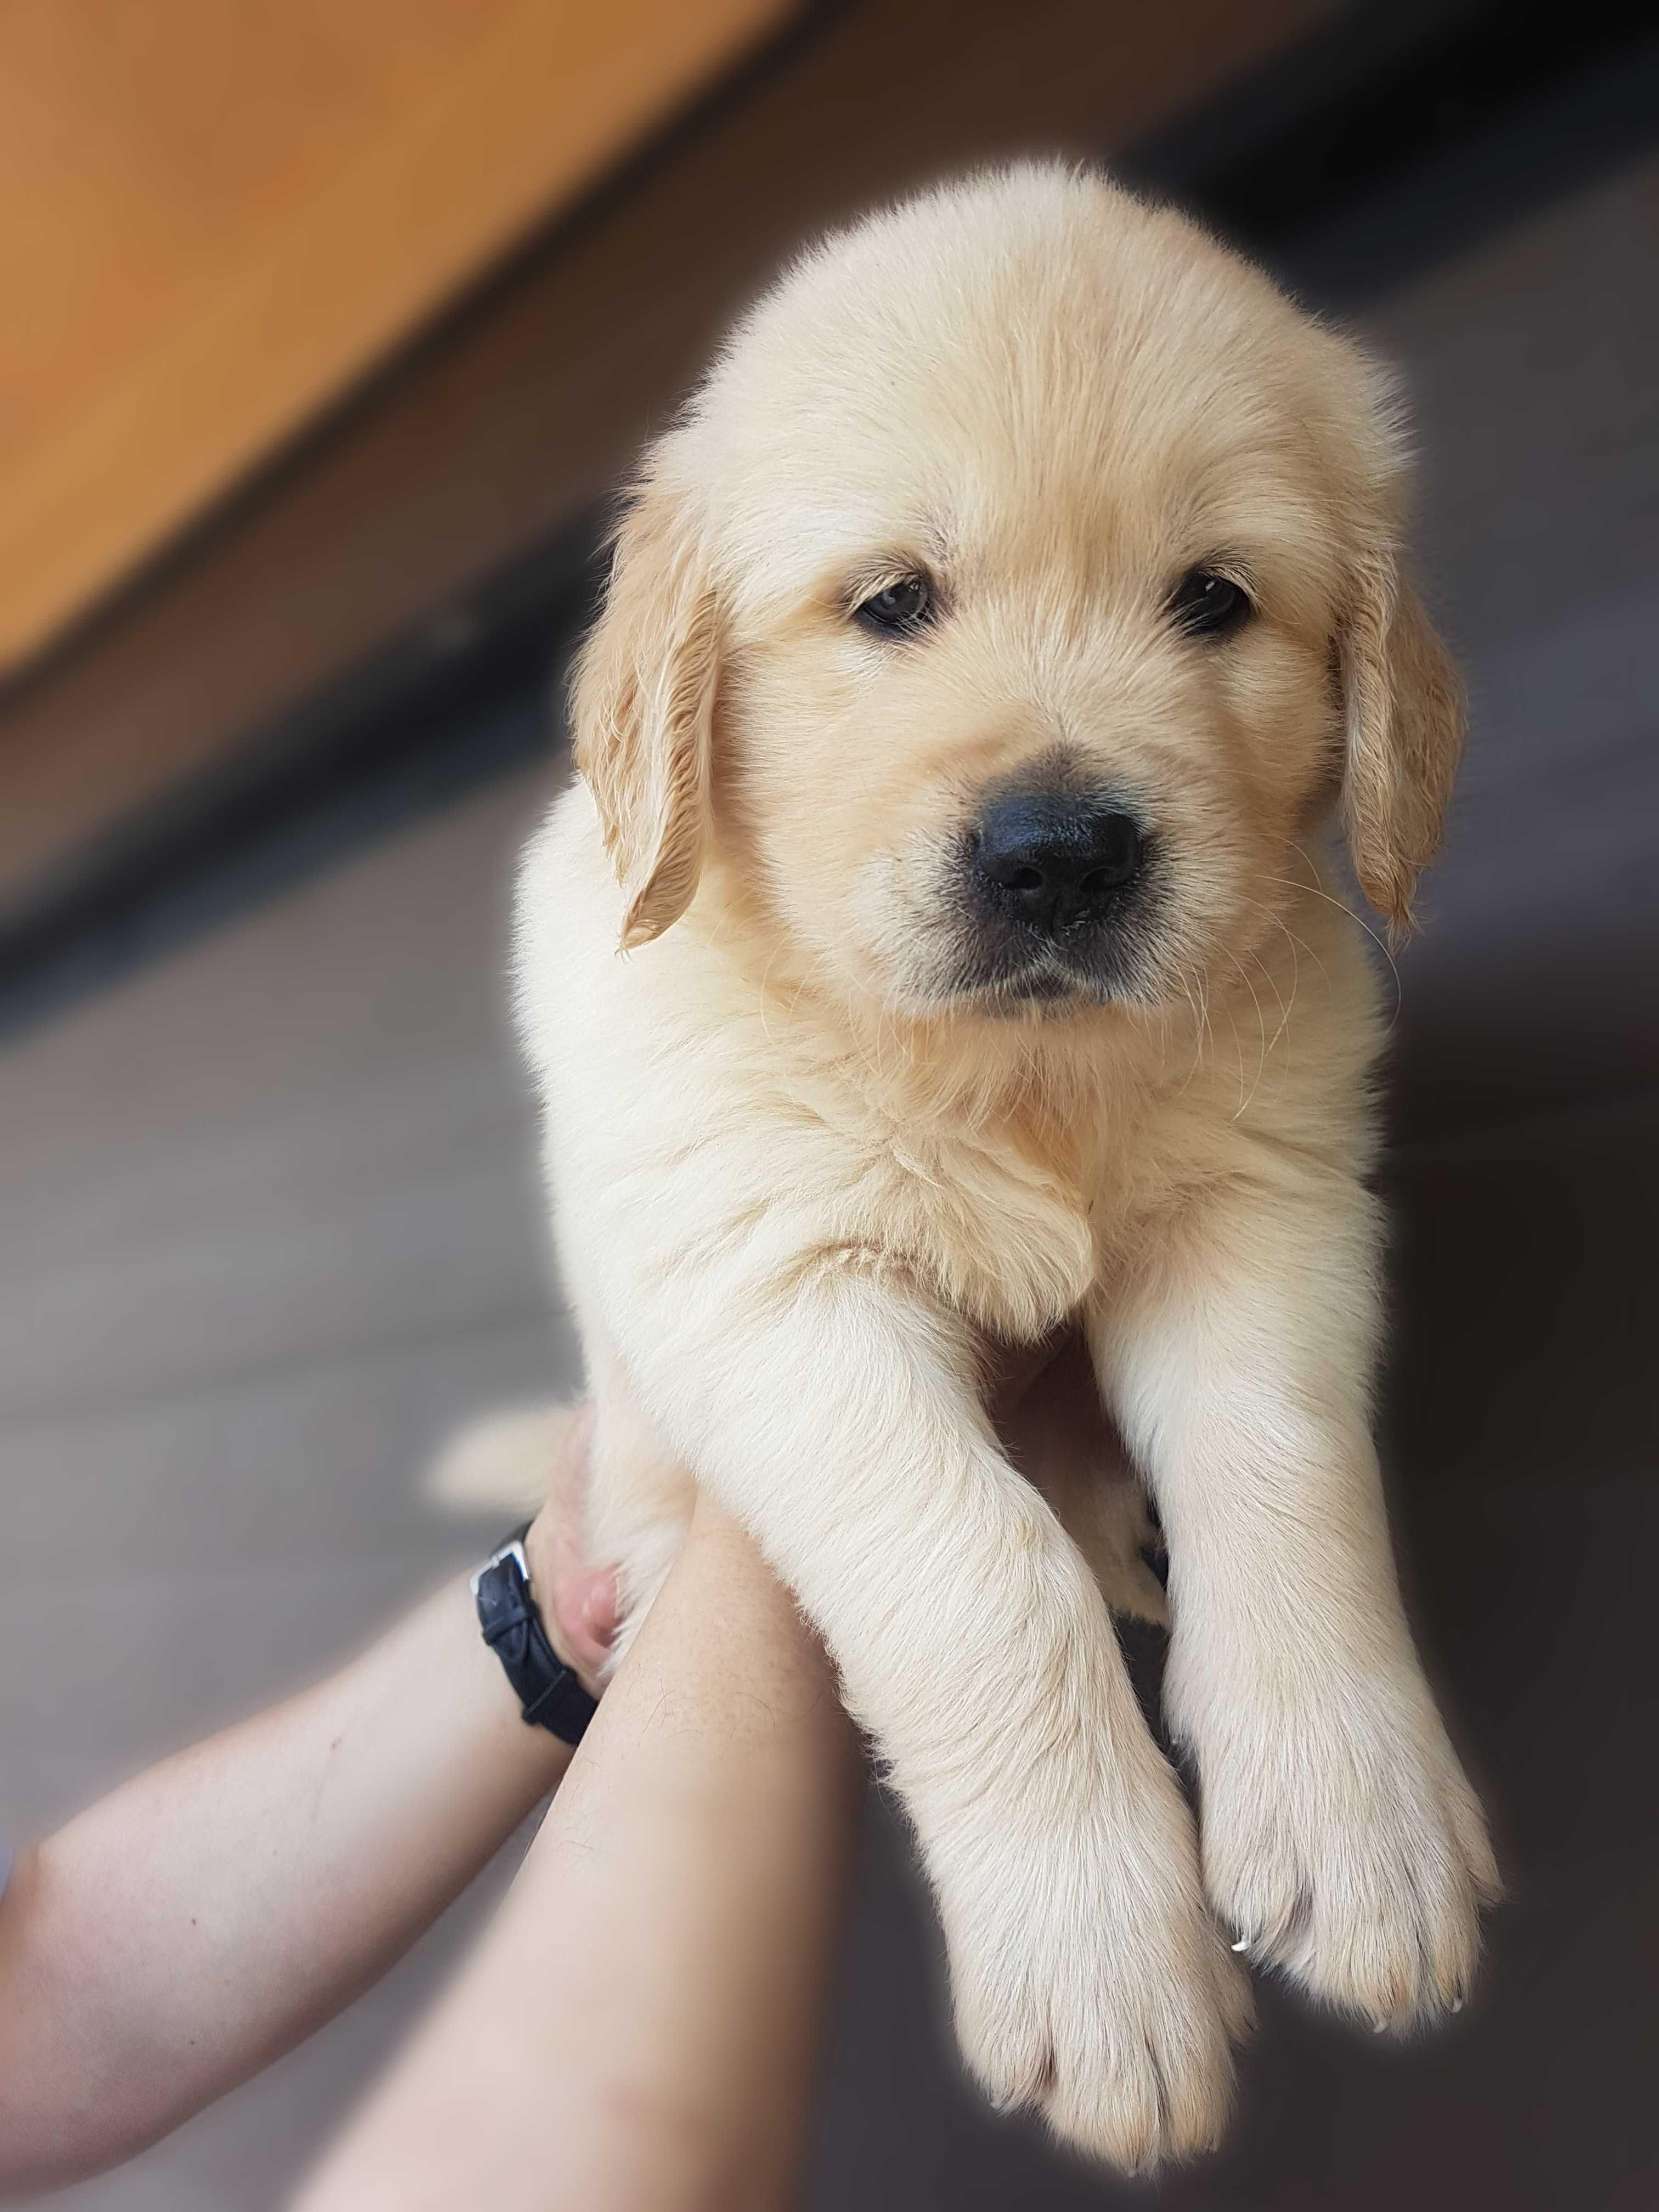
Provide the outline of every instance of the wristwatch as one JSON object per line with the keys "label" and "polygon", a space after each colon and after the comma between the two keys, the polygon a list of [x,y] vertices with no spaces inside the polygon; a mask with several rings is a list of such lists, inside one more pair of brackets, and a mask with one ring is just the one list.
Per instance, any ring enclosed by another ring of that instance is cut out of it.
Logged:
{"label": "wristwatch", "polygon": [[569,1745],[578,1745],[597,1707],[595,1700],[553,1649],[532,1592],[523,1541],[531,1523],[526,1522],[471,1577],[483,1638],[495,1652],[520,1701],[525,1723],[541,1726]]}

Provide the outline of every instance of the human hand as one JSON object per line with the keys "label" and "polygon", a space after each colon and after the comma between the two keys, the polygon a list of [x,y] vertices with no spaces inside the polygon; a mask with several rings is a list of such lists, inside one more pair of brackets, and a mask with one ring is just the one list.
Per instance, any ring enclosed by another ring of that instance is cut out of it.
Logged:
{"label": "human hand", "polygon": [[[823,1649],[744,1530],[705,1495],[696,1507],[685,1543],[553,1800],[500,1917],[467,1970],[306,2188],[302,2212],[399,2212],[486,2202],[505,2212],[583,2203],[672,2208],[789,2203],[806,2127],[842,1887],[855,1837],[863,1760]],[[553,1493],[526,1540],[532,1583],[559,1649],[597,1676],[616,1608],[615,1575],[581,1557],[590,1413],[582,1407],[550,1429],[535,1463]]]}
{"label": "human hand", "polygon": [[539,1604],[549,1638],[561,1660],[572,1668],[592,1694],[599,1695],[618,1620],[617,1575],[614,1565],[592,1565],[585,1556],[586,1486],[594,1414],[592,1401],[584,1400],[574,1409],[550,1474],[548,1498],[526,1534],[524,1546],[532,1589]]}

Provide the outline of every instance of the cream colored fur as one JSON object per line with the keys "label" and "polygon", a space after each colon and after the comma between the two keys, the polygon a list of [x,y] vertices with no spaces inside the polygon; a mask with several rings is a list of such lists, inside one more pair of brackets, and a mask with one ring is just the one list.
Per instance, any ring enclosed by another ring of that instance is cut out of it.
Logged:
{"label": "cream colored fur", "polygon": [[[1425,1684],[1397,1595],[1369,1418],[1381,1322],[1371,1071],[1381,1034],[1364,932],[1335,889],[1320,840],[1338,811],[1364,888],[1398,929],[1437,838],[1463,727],[1457,681],[1399,565],[1404,463],[1389,388],[1373,365],[1186,223],[1083,174],[1030,166],[950,186],[833,240],[802,261],[738,330],[681,422],[649,453],[574,692],[579,780],[528,850],[520,894],[521,1024],[546,1105],[546,1157],[559,1248],[598,1399],[592,1544],[622,1566],[636,1624],[679,1544],[693,1471],[750,1527],[821,1632],[913,1819],[944,1922],[963,2048],[994,2100],[1037,2104],[1065,2138],[1131,2168],[1213,2143],[1223,2127],[1249,1994],[1221,1926],[1337,2006],[1398,2028],[1462,2000],[1495,1876],[1481,1820]],[[1056,747],[1141,793],[1168,860],[1169,892],[1130,998],[1000,1014],[950,993],[956,945],[939,887],[981,788]],[[1085,1328],[1100,1382],[1161,1510],[1170,1554],[1170,1716],[1197,1768],[1202,1831],[1140,1717],[1105,1607],[1075,1541],[997,1447],[976,1384],[986,1340],[1034,1339],[1070,1316]],[[1173,580],[1207,561],[1247,579],[1258,612],[1235,639],[1185,639],[1164,611]],[[872,641],[848,616],[860,593],[917,567],[938,579],[944,615],[925,637]]]}

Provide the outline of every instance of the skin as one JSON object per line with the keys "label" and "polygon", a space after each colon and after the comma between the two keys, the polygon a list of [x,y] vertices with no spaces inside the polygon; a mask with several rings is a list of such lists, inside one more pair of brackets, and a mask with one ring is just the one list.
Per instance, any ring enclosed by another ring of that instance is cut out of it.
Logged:
{"label": "skin", "polygon": [[743,1531],[704,1501],[686,1545],[616,1680],[495,1923],[460,1979],[298,2201],[304,2212],[403,2212],[485,2202],[500,2212],[567,2206],[754,2212],[789,2201],[808,2115],[837,1913],[854,1833],[863,1763],[824,1653]]}
{"label": "skin", "polygon": [[[323,1683],[137,1776],[19,1858],[0,1902],[0,2191],[56,2186],[128,2159],[315,2031],[386,1972],[563,1775],[573,1754],[546,1730],[524,1726],[498,1663],[481,1642],[467,1580],[458,1577]],[[567,1658],[591,1679],[614,1623],[615,1576],[585,1568],[568,1534],[586,1449],[583,1429],[526,1543],[534,1588],[554,1594],[552,1634]]]}

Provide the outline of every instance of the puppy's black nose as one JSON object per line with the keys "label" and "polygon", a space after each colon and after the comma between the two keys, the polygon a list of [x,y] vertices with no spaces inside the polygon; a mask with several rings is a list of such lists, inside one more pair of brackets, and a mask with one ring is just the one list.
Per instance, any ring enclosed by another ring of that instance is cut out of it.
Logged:
{"label": "puppy's black nose", "polygon": [[996,902],[1036,927],[1051,933],[1102,921],[1138,869],[1144,836],[1135,817],[1108,803],[1060,793],[1021,793],[1001,797],[986,809],[974,831],[973,865]]}

